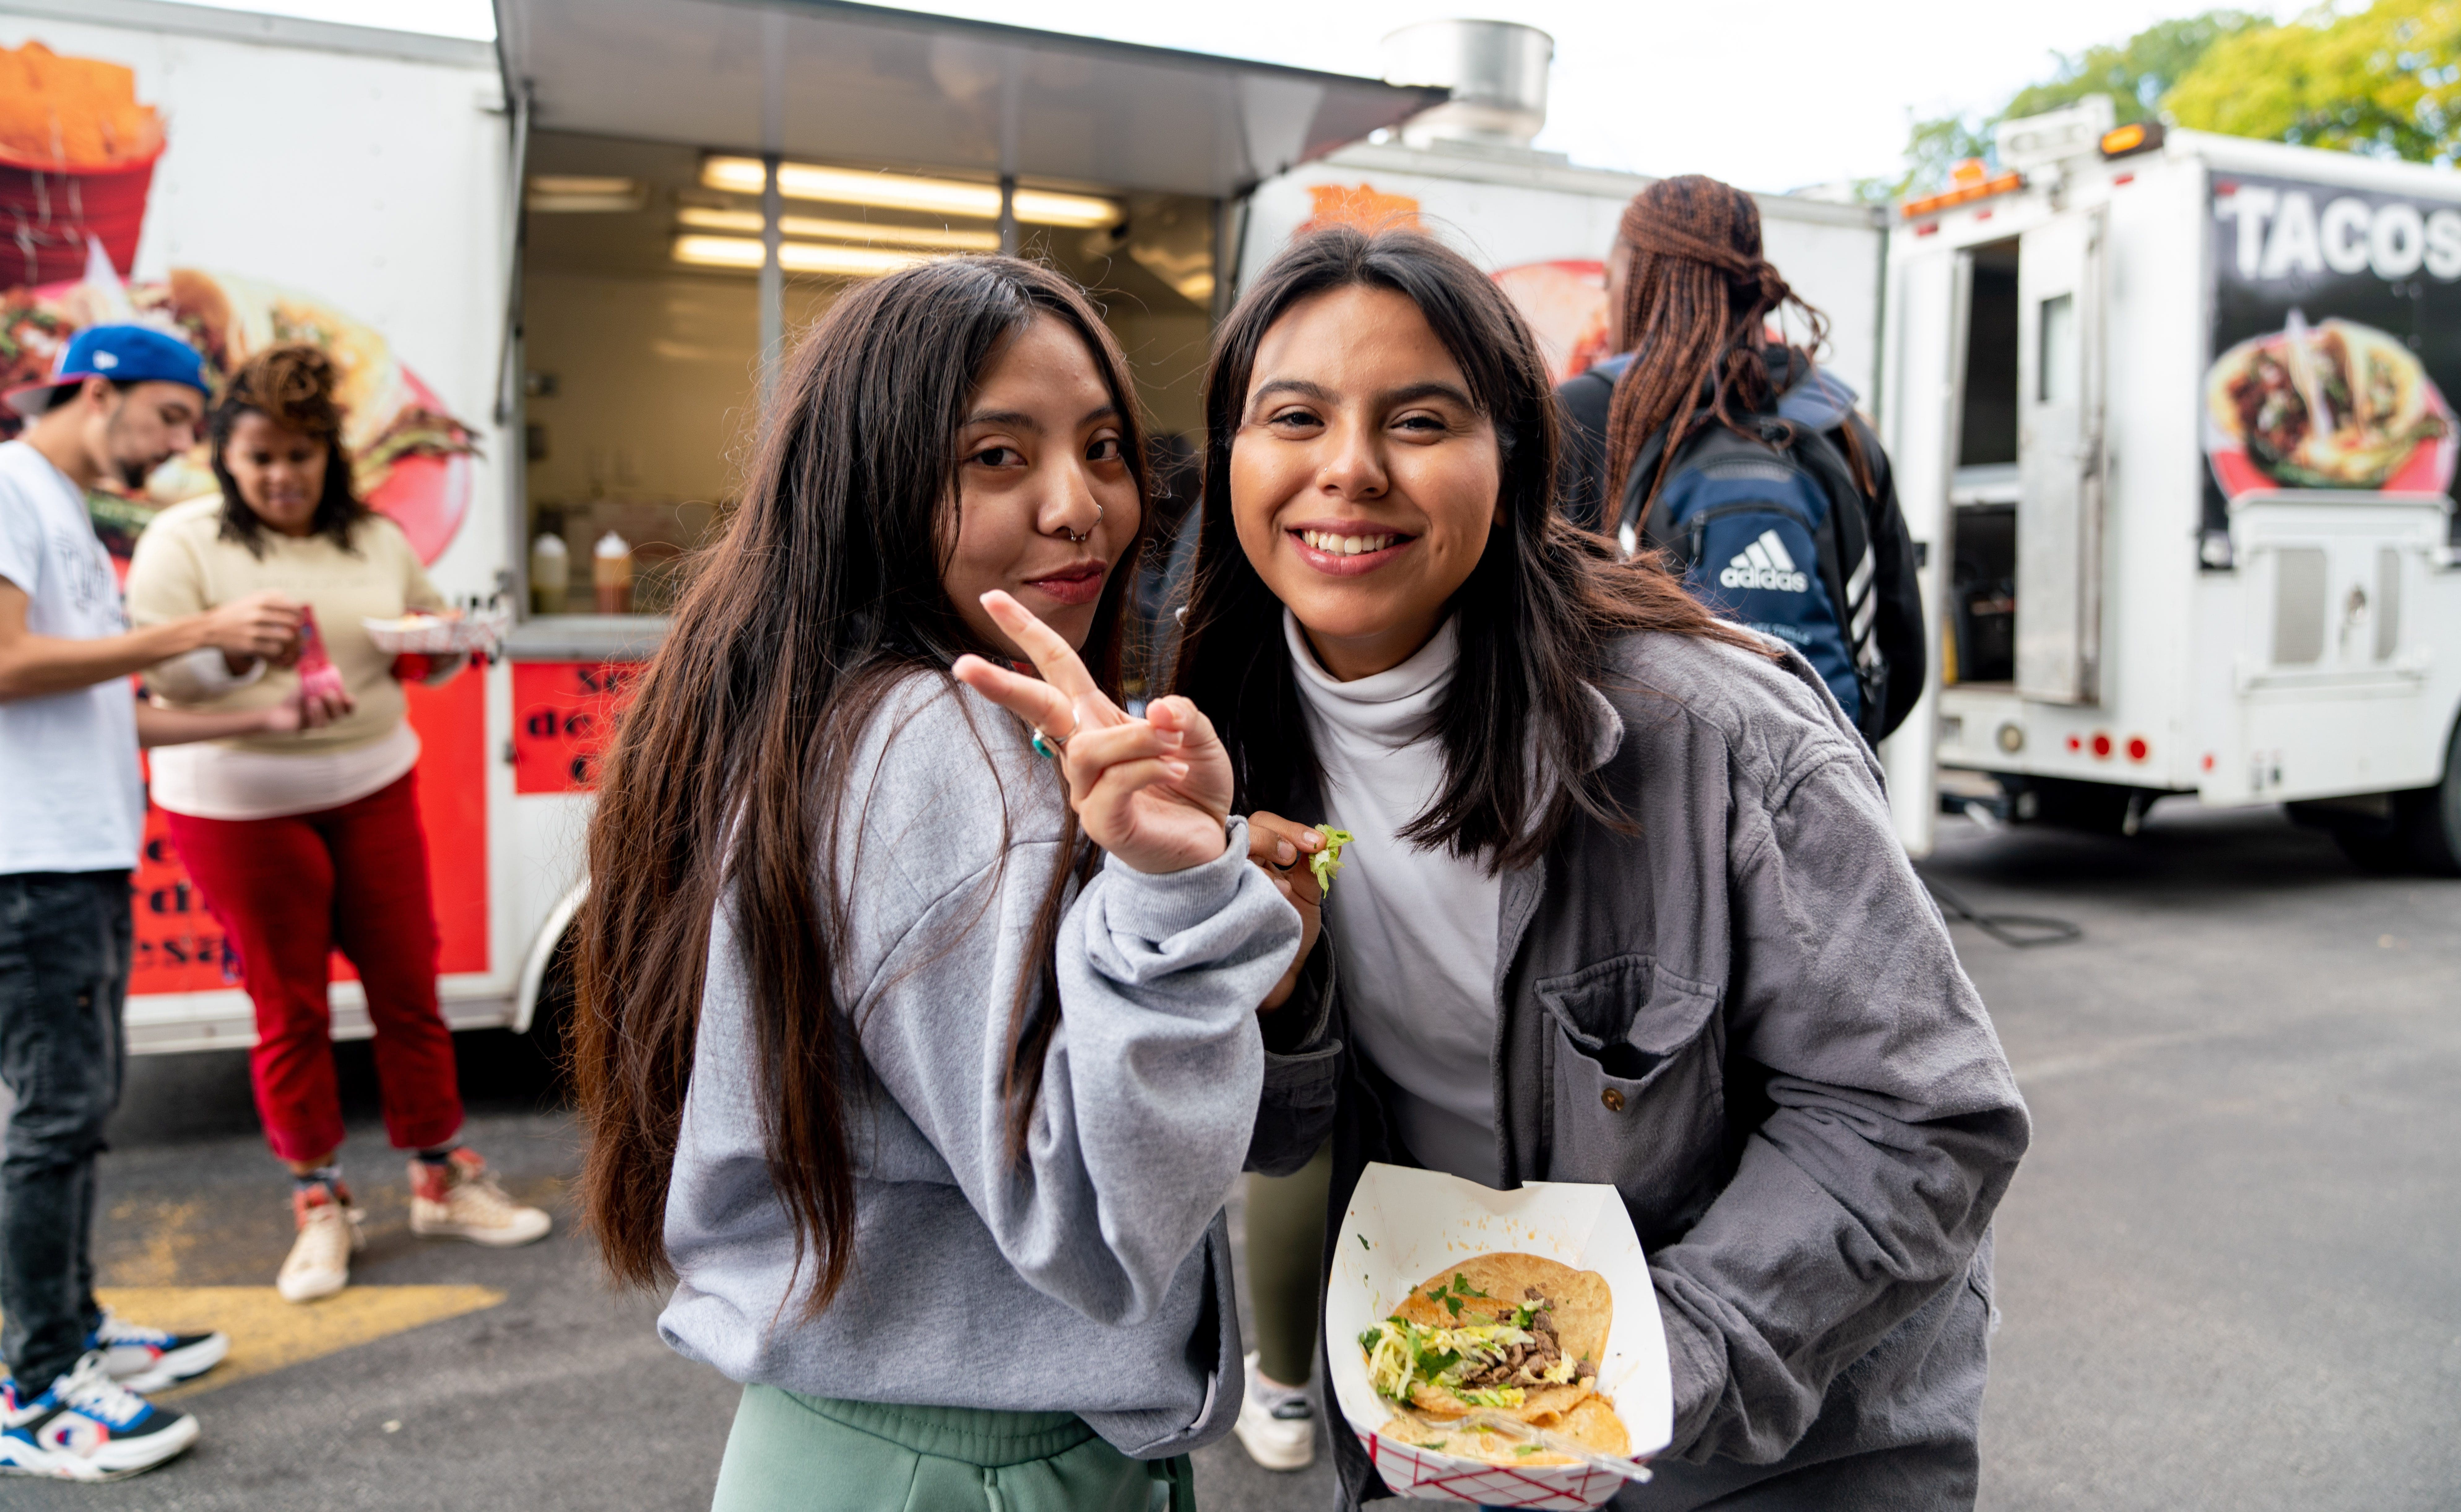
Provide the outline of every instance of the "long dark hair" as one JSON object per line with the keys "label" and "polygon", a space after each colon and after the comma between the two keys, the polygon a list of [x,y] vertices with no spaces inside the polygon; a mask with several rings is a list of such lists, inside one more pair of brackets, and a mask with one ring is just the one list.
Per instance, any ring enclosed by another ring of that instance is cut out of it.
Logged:
{"label": "long dark hair", "polygon": [[[1547,369],[1532,334],[1497,287],[1463,257],[1424,234],[1335,226],[1305,237],[1270,263],[1220,330],[1207,382],[1208,450],[1197,563],[1174,687],[1210,713],[1230,750],[1244,808],[1281,806],[1300,780],[1321,781],[1280,627],[1282,607],[1239,546],[1229,478],[1256,353],[1265,333],[1300,300],[1347,287],[1393,290],[1410,299],[1466,376],[1472,399],[1495,428],[1503,452],[1499,498],[1503,518],[1453,604],[1459,659],[1435,713],[1444,777],[1429,806],[1402,833],[1416,843],[1481,857],[1491,869],[1533,862],[1577,807],[1611,824],[1622,821],[1590,773],[1600,715],[1583,684],[1602,676],[1612,640],[1638,630],[1667,630],[1765,650],[1700,607],[1655,561],[1619,563],[1604,540],[1574,527],[1554,506],[1558,422]],[[1542,772],[1560,784],[1543,799],[1532,788]]]}
{"label": "long dark hair", "polygon": [[[1663,428],[1669,432],[1643,501],[1643,522],[1684,439],[1713,422],[1757,441],[1751,415],[1771,406],[1774,396],[1763,353],[1766,321],[1790,304],[1808,326],[1802,365],[1826,343],[1827,318],[1798,297],[1764,254],[1760,215],[1752,196],[1712,178],[1691,174],[1659,181],[1634,197],[1623,213],[1617,233],[1632,259],[1618,321],[1619,349],[1635,354],[1616,383],[1608,413],[1605,500],[1623,498],[1627,475],[1649,437]],[[1871,487],[1864,459],[1852,457],[1859,480]]]}
{"label": "long dark hair", "polygon": [[320,496],[310,519],[310,534],[327,536],[345,551],[353,550],[353,536],[357,524],[371,513],[355,495],[350,460],[341,442],[343,413],[336,401],[337,375],[331,358],[313,347],[296,342],[268,348],[247,358],[232,375],[208,422],[210,465],[224,496],[219,536],[245,545],[252,556],[263,557],[263,522],[246,501],[225,460],[226,446],[240,418],[254,412],[281,427],[323,440],[328,451]]}
{"label": "long dark hair", "polygon": [[[1082,340],[1108,386],[1142,500],[1145,479],[1132,388],[1122,353],[1082,294],[1056,273],[1012,258],[981,257],[931,262],[843,294],[789,361],[742,500],[724,536],[701,560],[607,756],[588,844],[591,888],[580,919],[573,1075],[588,1143],[581,1181],[584,1216],[619,1280],[651,1285],[672,1273],[662,1238],[664,1206],[697,1031],[712,915],[730,897],[751,1003],[767,1170],[795,1228],[798,1270],[808,1247],[816,1264],[808,1311],[826,1307],[850,1260],[855,1203],[846,1115],[857,1085],[835,988],[853,879],[834,876],[837,828],[863,732],[890,688],[919,671],[943,677],[957,653],[984,650],[944,591],[941,573],[957,538],[957,435],[985,369],[1005,341],[1043,315],[1059,319]],[[1022,979],[1012,1011],[1008,1119],[1012,1151],[1021,1148],[1059,1011],[1048,981],[1066,888],[1092,862],[1071,813],[1036,928],[1045,977]],[[1133,548],[1112,574],[1082,655],[1107,688],[1117,689],[1123,603],[1134,577]]]}

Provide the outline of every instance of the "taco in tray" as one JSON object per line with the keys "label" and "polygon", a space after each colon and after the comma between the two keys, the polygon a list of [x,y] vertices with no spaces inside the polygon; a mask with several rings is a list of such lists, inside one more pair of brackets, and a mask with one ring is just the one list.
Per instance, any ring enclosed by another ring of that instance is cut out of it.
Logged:
{"label": "taco in tray", "polygon": [[2275,480],[2295,487],[2371,488],[2380,486],[2409,458],[2419,443],[2445,436],[2450,423],[2420,361],[2401,341],[2377,329],[2335,318],[2309,327],[2294,313],[2287,330],[2239,343],[2215,362],[2207,378],[2210,420],[2221,436],[2242,447],[2251,462]]}
{"label": "taco in tray", "polygon": [[1501,1463],[1555,1463],[1564,1459],[1506,1437],[1445,1424],[1480,1408],[1567,1435],[1600,1453],[1628,1453],[1627,1431],[1594,1384],[1614,1315],[1611,1292],[1604,1277],[1531,1254],[1499,1253],[1473,1257],[1426,1279],[1385,1321],[1360,1334],[1371,1386],[1380,1395],[1411,1408],[1413,1419],[1397,1418],[1382,1431],[1406,1443]]}

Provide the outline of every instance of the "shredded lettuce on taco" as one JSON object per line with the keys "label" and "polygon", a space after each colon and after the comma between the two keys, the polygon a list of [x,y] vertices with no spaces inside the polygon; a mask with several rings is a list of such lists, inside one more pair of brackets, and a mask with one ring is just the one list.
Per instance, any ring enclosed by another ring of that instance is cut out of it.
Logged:
{"label": "shredded lettuce on taco", "polygon": [[1427,1279],[1384,1321],[1359,1335],[1372,1387],[1382,1398],[1411,1407],[1417,1421],[1395,1420],[1384,1431],[1404,1442],[1500,1463],[1563,1462],[1506,1436],[1447,1423],[1478,1408],[1568,1435],[1601,1453],[1628,1453],[1629,1437],[1610,1403],[1596,1395],[1596,1374],[1614,1314],[1605,1277],[1532,1254],[1502,1253],[1474,1257]]}

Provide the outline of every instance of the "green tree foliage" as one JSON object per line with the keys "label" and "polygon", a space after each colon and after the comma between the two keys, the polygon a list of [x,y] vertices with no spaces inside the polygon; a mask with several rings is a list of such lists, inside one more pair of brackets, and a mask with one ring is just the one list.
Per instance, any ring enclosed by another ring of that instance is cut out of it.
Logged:
{"label": "green tree foliage", "polygon": [[1952,165],[1966,158],[1991,158],[1992,130],[2002,120],[2042,114],[2100,95],[2112,98],[2118,123],[2155,118],[2162,101],[2218,42],[2255,30],[2271,30],[2261,17],[2232,10],[2216,10],[2188,18],[2156,23],[2120,44],[2096,46],[2075,54],[2059,54],[2050,77],[2021,90],[2000,110],[1980,117],[1955,116],[1915,121],[1911,130],[1902,173],[1894,178],[1863,181],[1859,186],[1867,200],[1885,201],[1928,192],[1946,184]]}
{"label": "green tree foliage", "polygon": [[2268,30],[2261,17],[2236,11],[2219,10],[2184,19],[2156,23],[2117,46],[2096,46],[2075,55],[2062,55],[2052,79],[2021,89],[1996,119],[2019,118],[2063,108],[2097,95],[2112,98],[2118,125],[2157,118],[2165,96],[2193,73],[2217,44],[2256,30]]}
{"label": "green tree foliage", "polygon": [[2286,25],[2244,28],[2215,39],[2161,100],[2177,124],[2203,130],[2448,165],[2461,156],[2461,0],[2376,0],[2366,10],[2341,15],[2325,8]]}

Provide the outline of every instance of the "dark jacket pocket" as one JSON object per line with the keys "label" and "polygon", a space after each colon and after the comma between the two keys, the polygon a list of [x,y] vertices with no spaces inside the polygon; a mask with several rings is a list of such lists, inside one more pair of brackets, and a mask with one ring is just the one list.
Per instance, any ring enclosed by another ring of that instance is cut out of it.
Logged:
{"label": "dark jacket pocket", "polygon": [[1616,1185],[1646,1228],[1658,1229],[1714,1182],[1723,1138],[1723,1031],[1719,990],[1659,970],[1651,957],[1631,954],[1599,962],[1574,974],[1536,984],[1535,994],[1551,1019],[1551,1180],[1607,1182]]}

